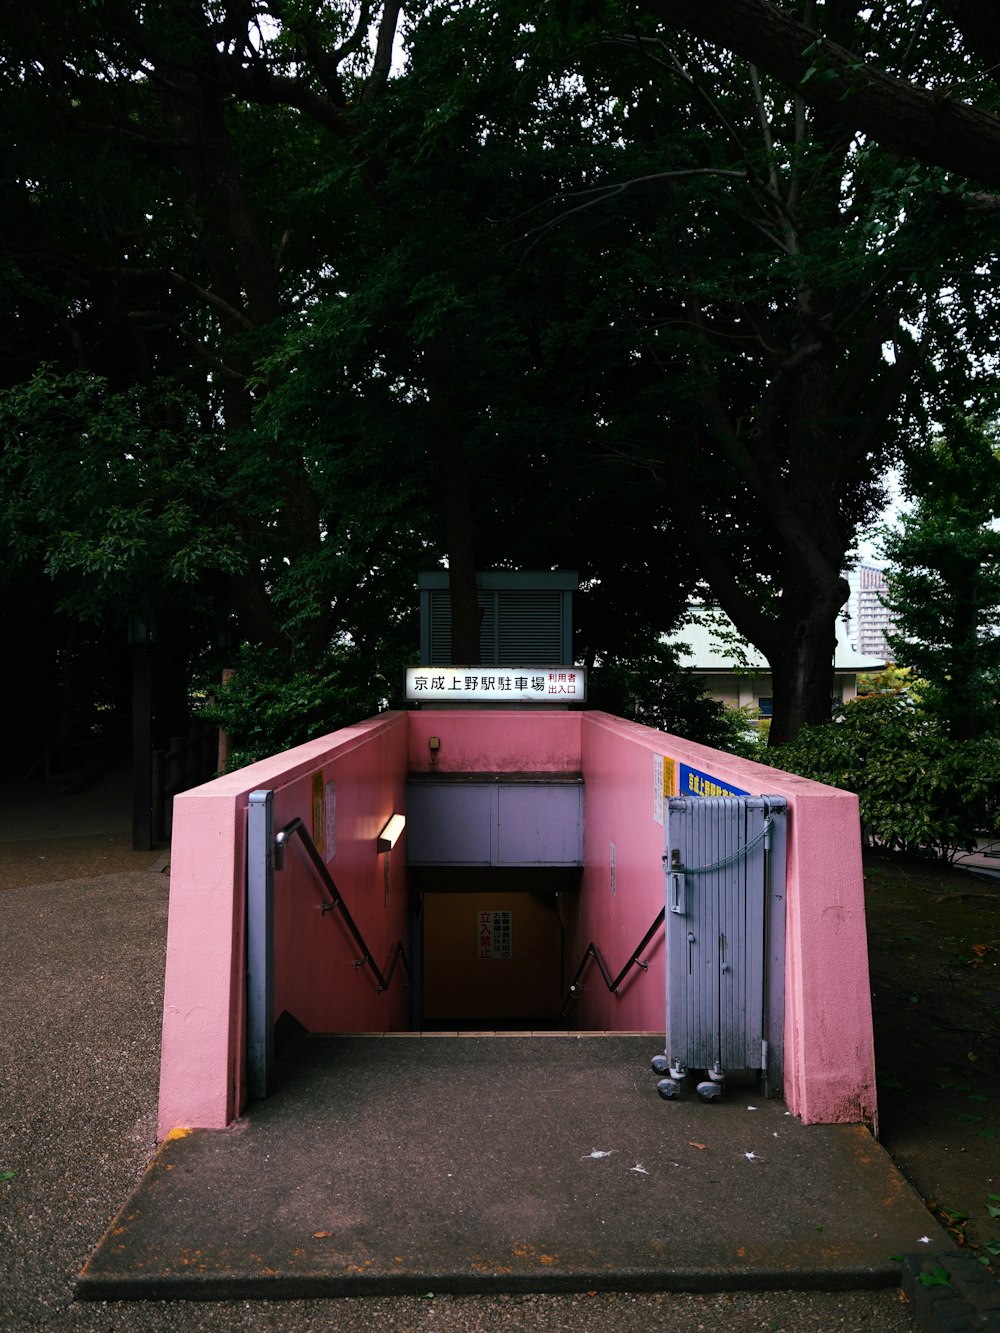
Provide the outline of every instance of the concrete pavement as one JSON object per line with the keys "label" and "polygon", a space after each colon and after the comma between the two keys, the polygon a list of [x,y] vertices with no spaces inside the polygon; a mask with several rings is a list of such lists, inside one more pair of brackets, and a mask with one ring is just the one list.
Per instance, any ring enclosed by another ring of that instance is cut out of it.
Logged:
{"label": "concrete pavement", "polygon": [[368,1293],[633,1290],[855,1289],[899,1284],[900,1254],[948,1243],[926,1209],[864,1127],[803,1126],[778,1102],[765,1102],[737,1084],[723,1103],[660,1100],[648,1062],[658,1043],[652,1036],[415,1036],[300,1038],[282,1063],[279,1089],[228,1131],[182,1133],[167,1142],[86,1267],[77,1288],[83,1297],[341,1296]]}

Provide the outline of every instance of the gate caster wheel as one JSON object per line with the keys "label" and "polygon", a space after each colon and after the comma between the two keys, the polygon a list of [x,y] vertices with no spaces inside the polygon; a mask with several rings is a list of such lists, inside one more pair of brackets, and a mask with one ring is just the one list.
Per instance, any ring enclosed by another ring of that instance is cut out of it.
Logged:
{"label": "gate caster wheel", "polygon": [[662,1098],[668,1100],[672,1100],[677,1098],[681,1090],[681,1085],[673,1079],[667,1078],[660,1080],[657,1084],[657,1091]]}
{"label": "gate caster wheel", "polygon": [[654,1072],[660,1075],[666,1074],[669,1069],[669,1061],[666,1055],[657,1055],[651,1058],[651,1067]]}
{"label": "gate caster wheel", "polygon": [[722,1100],[724,1092],[724,1084],[707,1080],[698,1084],[696,1090],[699,1097],[703,1102],[713,1102]]}

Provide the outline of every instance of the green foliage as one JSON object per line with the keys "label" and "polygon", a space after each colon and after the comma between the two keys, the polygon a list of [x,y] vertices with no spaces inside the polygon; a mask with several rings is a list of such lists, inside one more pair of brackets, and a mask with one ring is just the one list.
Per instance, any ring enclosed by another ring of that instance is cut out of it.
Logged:
{"label": "green foliage", "polygon": [[920,1281],[925,1287],[942,1286],[950,1286],[950,1277],[948,1271],[939,1264],[934,1269],[929,1272],[922,1272],[918,1275]]}
{"label": "green foliage", "polygon": [[76,373],[63,376],[45,366],[24,382],[0,392],[0,481],[4,498],[0,510],[0,548],[4,553],[3,568],[8,579],[41,568],[58,584],[61,608],[82,619],[122,618],[128,609],[150,610],[174,602],[193,608],[207,579],[240,567],[240,541],[222,500],[215,442],[200,428],[196,406],[188,395],[162,385],[116,393],[98,376]]}
{"label": "green foliage", "polygon": [[225,684],[209,686],[199,715],[228,733],[231,750],[227,766],[228,772],[366,718],[398,701],[403,669],[394,662],[384,671],[374,672],[362,653],[348,646],[328,651],[312,661],[289,664],[281,653],[258,646],[244,646],[239,652],[233,676]]}
{"label": "green foliage", "polygon": [[916,706],[902,692],[862,696],[838,708],[830,722],[803,729],[795,740],[770,753],[769,760],[787,771],[857,793],[859,798],[861,821],[871,840],[881,847],[910,854],[927,854],[950,862],[960,851],[973,849],[977,832],[1000,828],[996,794],[1000,786],[1000,741],[990,738],[961,742],[951,739],[937,717]]}
{"label": "green foliage", "polygon": [[878,694],[897,694],[905,692],[912,703],[920,704],[926,684],[909,667],[901,667],[889,662],[881,671],[859,674],[857,680],[857,694],[864,696]]}
{"label": "green foliage", "polygon": [[[12,160],[0,216],[0,322],[6,342],[0,380],[25,393],[4,478],[13,494],[4,531],[14,568],[44,565],[73,614],[107,614],[177,597],[223,609],[244,639],[284,653],[289,676],[346,644],[376,660],[406,640],[415,570],[457,547],[479,566],[574,567],[602,592],[606,613],[580,622],[587,655],[628,660],[634,623],[664,627],[695,582],[708,575],[737,602],[741,630],[774,661],[776,644],[801,660],[776,672],[776,732],[827,706],[828,635],[799,633],[809,616],[833,618],[843,554],[854,526],[878,504],[882,465],[909,439],[906,413],[925,365],[942,397],[965,383],[965,361],[989,362],[992,290],[975,250],[990,219],[971,220],[956,183],[836,127],[734,55],[612,0],[563,0],[552,13],[522,2],[412,5],[396,32],[398,8],[291,0],[272,9],[172,0],[134,8],[43,0],[12,13],[0,36],[0,93]],[[859,57],[941,88],[971,73],[939,15],[893,0],[855,31],[837,32],[842,7],[817,7],[822,35],[857,42]],[[43,395],[37,436],[30,430],[40,363],[99,373],[106,389],[90,388]],[[692,708],[664,701],[645,710],[681,722]],[[198,407],[157,416],[182,389]],[[802,680],[815,697],[778,707]],[[404,58],[379,65],[394,37]],[[818,43],[810,84],[825,76]],[[799,671],[808,650],[821,665]]]}
{"label": "green foliage", "polygon": [[1000,466],[994,434],[980,423],[957,416],[945,432],[911,455],[906,474],[908,489],[916,502],[911,513],[903,515],[897,529],[883,533],[883,553],[892,563],[886,574],[889,590],[886,602],[895,619],[898,631],[889,639],[899,661],[912,668],[927,681],[923,702],[943,719],[952,737],[965,740],[985,731],[996,731],[996,705],[1000,692],[1000,536],[995,527],[1000,514]]}

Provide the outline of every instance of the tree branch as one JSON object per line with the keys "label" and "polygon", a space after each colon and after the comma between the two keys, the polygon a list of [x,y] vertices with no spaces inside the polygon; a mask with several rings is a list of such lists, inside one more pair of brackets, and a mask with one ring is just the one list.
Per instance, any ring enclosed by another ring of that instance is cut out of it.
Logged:
{"label": "tree branch", "polygon": [[361,96],[361,102],[368,104],[381,92],[388,79],[391,68],[393,48],[401,7],[400,0],[385,0],[377,38],[375,54],[372,67]]}
{"label": "tree branch", "polygon": [[[559,225],[569,217],[602,203],[640,184],[706,176],[737,180],[744,183],[748,182],[748,172],[711,168],[693,168],[670,172],[654,173],[563,195],[551,196],[532,207],[527,213],[535,213],[547,204],[560,202],[565,199],[582,198],[586,201],[523,233],[515,240],[522,241],[534,236],[537,242],[546,232]],[[521,219],[529,214],[520,214]]]}
{"label": "tree branch", "polygon": [[[993,187],[1000,185],[1000,117],[972,104],[952,99],[948,94],[916,86],[868,64],[768,0],[637,0],[638,7],[673,27],[683,29],[734,52],[781,80],[807,101],[844,125],[862,132],[886,146]],[[820,52],[824,70],[830,77],[803,82]]]}
{"label": "tree branch", "polygon": [[165,273],[169,279],[196,295],[211,307],[248,330],[256,327],[250,317],[214,292],[201,286],[175,270],[169,270]]}
{"label": "tree branch", "polygon": [[866,409],[864,426],[857,433],[844,453],[845,472],[857,464],[867,453],[883,434],[885,422],[903,399],[912,380],[917,366],[925,354],[923,346],[915,340],[911,340],[910,344],[883,376],[881,387],[873,403]]}
{"label": "tree branch", "polygon": [[134,323],[149,327],[157,326],[174,329],[178,334],[205,363],[230,382],[245,388],[246,378],[240,371],[228,365],[217,355],[209,350],[202,341],[185,328],[177,317],[160,311],[134,310],[128,312],[128,319]]}

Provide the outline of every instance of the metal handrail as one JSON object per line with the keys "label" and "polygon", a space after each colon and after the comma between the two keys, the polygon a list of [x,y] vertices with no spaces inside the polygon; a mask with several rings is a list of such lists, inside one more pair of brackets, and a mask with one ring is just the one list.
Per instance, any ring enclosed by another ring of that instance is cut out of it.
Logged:
{"label": "metal handrail", "polygon": [[579,983],[588,962],[592,957],[597,964],[604,982],[609,992],[617,995],[619,987],[633,967],[638,966],[644,971],[648,971],[648,963],[643,962],[639,955],[643,952],[665,919],[665,908],[661,908],[656,918],[618,975],[613,980],[595,944],[591,942],[584,953],[566,999],[560,1011],[560,1017],[564,1016],[571,1002],[578,998],[579,992],[582,988]]}
{"label": "metal handrail", "polygon": [[389,963],[388,974],[384,976],[371,954],[365,941],[327,867],[300,817],[296,817],[275,834],[275,870],[283,870],[285,846],[293,833],[298,835],[313,866],[319,875],[330,896],[330,900],[321,903],[322,914],[340,909],[340,913],[363,957],[354,960],[356,970],[366,965],[370,967],[378,983],[378,994],[386,991],[391,981],[397,962],[402,959],[409,980],[412,981],[412,971],[402,942],[398,941]]}

